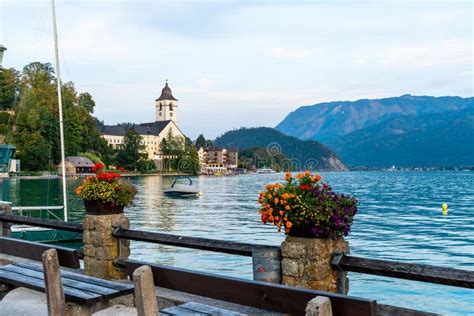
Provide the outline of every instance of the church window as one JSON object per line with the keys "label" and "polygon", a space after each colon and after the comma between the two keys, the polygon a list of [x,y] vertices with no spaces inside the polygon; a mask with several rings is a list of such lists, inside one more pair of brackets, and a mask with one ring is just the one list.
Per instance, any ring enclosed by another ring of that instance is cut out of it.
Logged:
{"label": "church window", "polygon": [[161,112],[162,108],[162,103],[160,103],[159,111],[160,110]]}
{"label": "church window", "polygon": [[159,116],[162,116],[162,112],[159,112]]}
{"label": "church window", "polygon": [[173,106],[171,102],[169,105],[169,110],[172,111],[173,111]]}
{"label": "church window", "polygon": [[170,113],[171,118],[173,115],[173,113]]}

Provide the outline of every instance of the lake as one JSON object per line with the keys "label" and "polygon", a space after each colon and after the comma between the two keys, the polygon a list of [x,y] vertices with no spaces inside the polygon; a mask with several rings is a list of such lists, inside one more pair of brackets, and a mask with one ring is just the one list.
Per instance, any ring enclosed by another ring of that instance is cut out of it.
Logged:
{"label": "lake", "polygon": [[[352,254],[367,257],[474,270],[474,172],[346,172],[342,173],[321,173],[324,181],[332,185],[335,191],[351,194],[358,198],[360,206],[349,238]],[[261,224],[259,215],[258,194],[265,184],[282,180],[284,174],[255,175],[255,174],[230,177],[193,177],[202,192],[202,197],[195,199],[175,199],[162,196],[162,189],[170,185],[173,177],[149,176],[133,178],[139,192],[134,206],[125,210],[133,228],[191,236],[256,243],[278,245],[283,241],[285,235],[277,233],[275,227]],[[350,273],[350,295],[375,299],[381,303],[452,315],[474,312],[474,290]],[[252,278],[251,259],[243,257],[136,242],[132,242],[132,258],[185,268],[245,278]],[[60,180],[30,179],[5,179],[1,186],[3,200],[12,201],[14,205],[61,205]],[[82,201],[72,193],[81,180],[69,179],[70,219],[80,223],[83,213]],[[442,203],[449,204],[449,216],[442,216],[441,208]]]}

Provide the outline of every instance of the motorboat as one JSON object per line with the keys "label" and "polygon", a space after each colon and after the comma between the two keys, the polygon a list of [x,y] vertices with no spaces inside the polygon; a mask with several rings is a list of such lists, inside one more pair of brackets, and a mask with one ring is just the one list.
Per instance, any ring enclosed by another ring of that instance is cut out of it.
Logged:
{"label": "motorboat", "polygon": [[[191,179],[187,177],[177,177],[173,182],[170,188],[163,190],[163,194],[166,196],[173,197],[197,197],[200,195],[200,191],[198,189],[193,183]],[[179,181],[183,180],[187,179],[188,183],[180,183]]]}
{"label": "motorboat", "polygon": [[260,174],[272,174],[276,172],[273,169],[265,167],[262,168],[258,169],[257,168],[257,173]]}

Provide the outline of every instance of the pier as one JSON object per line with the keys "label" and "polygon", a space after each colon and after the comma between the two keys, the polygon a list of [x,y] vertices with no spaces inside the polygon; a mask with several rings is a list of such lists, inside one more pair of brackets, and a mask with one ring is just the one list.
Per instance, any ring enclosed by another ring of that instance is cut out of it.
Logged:
{"label": "pier", "polygon": [[[117,269],[131,280],[135,271],[142,266],[150,266],[159,307],[166,315],[166,309],[175,306],[201,306],[191,304],[201,304],[238,313],[279,313],[300,315],[305,314],[305,310],[316,297],[329,299],[333,315],[379,315],[431,315],[428,313],[379,304],[374,300],[358,298],[341,294],[293,287],[278,284],[282,254],[280,247],[191,237],[129,229],[119,225],[109,232],[114,241],[108,246],[100,245],[100,247],[117,247],[114,257],[107,256],[113,263],[113,269]],[[128,259],[129,252],[128,247],[130,241],[138,241],[224,253],[253,258],[253,262],[254,280],[248,280],[227,276],[223,276]],[[434,266],[372,259],[342,254],[337,254],[332,257],[330,268],[342,272],[356,272],[474,289],[474,272]],[[60,260],[66,260],[63,264],[71,265],[77,259],[87,260],[88,252],[95,251],[85,247],[85,251],[59,248],[51,245],[26,242],[9,238],[9,224],[20,224],[83,233],[85,237],[89,228],[83,225],[0,213],[0,231],[4,237],[0,240],[0,257],[5,261],[20,265],[26,261],[39,259],[44,251],[53,248],[58,248],[58,253],[69,253],[68,261],[60,255]],[[74,273],[83,274],[76,263]],[[345,277],[341,277],[339,282],[344,282]],[[87,262],[84,267],[87,273]],[[127,284],[131,281],[120,281]]]}

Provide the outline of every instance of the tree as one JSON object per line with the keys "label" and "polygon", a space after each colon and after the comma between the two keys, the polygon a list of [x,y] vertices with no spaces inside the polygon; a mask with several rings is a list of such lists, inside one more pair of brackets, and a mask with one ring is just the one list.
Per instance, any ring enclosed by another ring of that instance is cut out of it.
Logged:
{"label": "tree", "polygon": [[196,147],[206,147],[206,140],[203,134],[200,134],[196,140]]}
{"label": "tree", "polygon": [[86,92],[84,93],[79,94],[78,99],[78,105],[83,108],[87,110],[88,112],[92,114],[94,111],[95,103],[92,97],[89,93]]}
{"label": "tree", "polygon": [[132,129],[128,129],[124,137],[124,141],[123,146],[119,151],[116,160],[117,164],[120,166],[130,170],[137,170],[138,163],[140,160],[145,158],[142,152],[145,148],[143,144],[142,138],[137,132]]}
{"label": "tree", "polygon": [[[60,161],[59,117],[56,80],[53,67],[48,63],[33,62],[24,67],[21,73],[13,69],[0,69],[0,108],[15,108],[15,114],[5,124],[6,117],[1,117],[0,129],[6,136],[6,141],[14,144],[17,148],[18,155],[22,160],[23,169],[34,171],[50,169]],[[96,118],[91,115],[95,104],[91,95],[87,92],[78,94],[72,82],[67,82],[62,84],[64,123],[66,155],[76,155],[80,152],[91,152],[101,157],[105,161],[110,161],[113,153],[99,132]],[[38,148],[43,148],[42,156],[46,161],[35,156],[41,152]],[[33,132],[35,142],[31,142]],[[30,158],[37,161],[29,162]]]}
{"label": "tree", "polygon": [[200,169],[199,163],[199,159],[197,151],[191,140],[189,138],[185,138],[178,136],[173,136],[170,130],[166,138],[161,141],[160,148],[162,154],[171,157],[163,159],[164,170],[169,171],[176,171],[194,175],[198,173]]}
{"label": "tree", "polygon": [[10,109],[14,108],[18,95],[18,80],[19,72],[12,68],[8,69],[0,68],[0,109]]}

